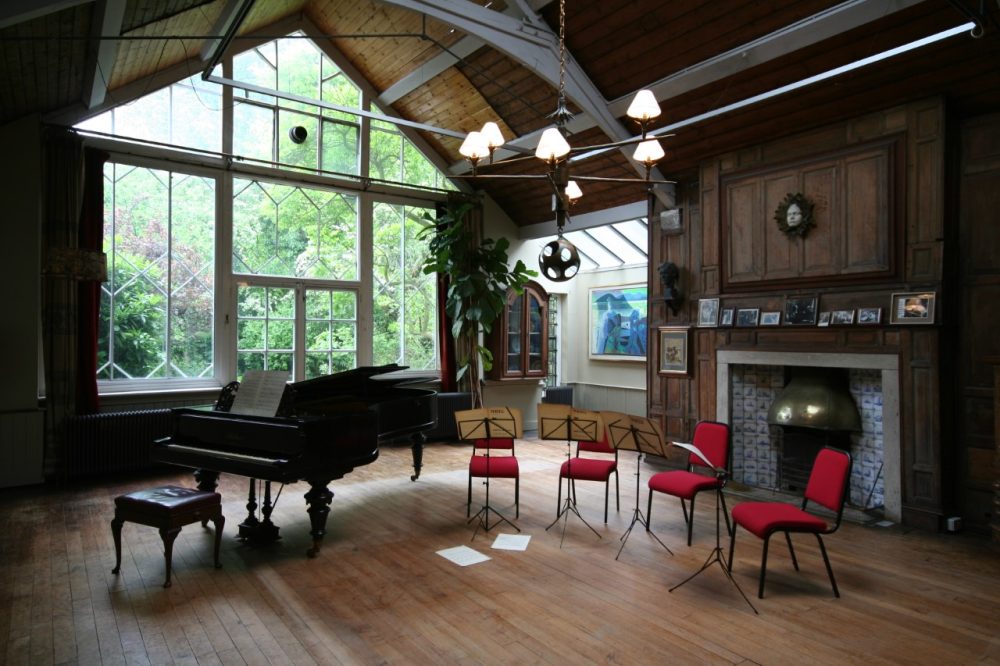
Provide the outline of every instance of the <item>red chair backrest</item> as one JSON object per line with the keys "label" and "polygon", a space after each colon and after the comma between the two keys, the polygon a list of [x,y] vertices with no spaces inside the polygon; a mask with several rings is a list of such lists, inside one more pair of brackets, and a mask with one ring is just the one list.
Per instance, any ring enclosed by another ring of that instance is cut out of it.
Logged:
{"label": "red chair backrest", "polygon": [[[730,440],[730,430],[727,424],[717,422],[701,421],[696,426],[692,440],[692,444],[702,451],[715,467],[728,469],[728,463]],[[689,465],[705,467],[704,461],[695,454],[691,453],[688,461]]]}
{"label": "red chair backrest", "polygon": [[604,432],[600,441],[588,441],[582,440],[577,442],[577,453],[583,451],[596,453],[615,454],[616,450],[609,444],[606,431]]}
{"label": "red chair backrest", "polygon": [[804,495],[805,500],[815,502],[839,514],[845,501],[851,466],[851,455],[845,451],[828,447],[819,451],[813,465]]}
{"label": "red chair backrest", "polygon": [[474,449],[501,449],[514,450],[514,442],[513,438],[491,438],[487,439],[483,438],[474,440]]}

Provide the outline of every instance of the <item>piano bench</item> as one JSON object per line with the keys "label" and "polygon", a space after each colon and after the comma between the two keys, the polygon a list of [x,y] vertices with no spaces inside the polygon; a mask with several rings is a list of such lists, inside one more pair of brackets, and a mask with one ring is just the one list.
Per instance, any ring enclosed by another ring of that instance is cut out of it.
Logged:
{"label": "piano bench", "polygon": [[163,588],[171,587],[172,544],[183,526],[197,522],[206,525],[208,520],[213,521],[215,528],[214,559],[215,568],[221,568],[219,557],[222,532],[225,520],[221,510],[221,494],[176,486],[163,486],[129,493],[115,498],[115,516],[111,523],[116,553],[116,564],[112,574],[119,574],[121,562],[121,532],[123,523],[127,521],[158,528],[163,542],[166,568],[166,577]]}

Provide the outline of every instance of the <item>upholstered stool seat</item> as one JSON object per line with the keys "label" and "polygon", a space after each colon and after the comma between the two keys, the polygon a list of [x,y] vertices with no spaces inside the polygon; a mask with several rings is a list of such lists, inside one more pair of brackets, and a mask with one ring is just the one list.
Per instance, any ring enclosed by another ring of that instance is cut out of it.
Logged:
{"label": "upholstered stool seat", "polygon": [[115,516],[111,523],[116,553],[116,564],[111,573],[119,574],[121,562],[121,532],[123,523],[127,521],[158,528],[163,542],[166,568],[165,588],[171,586],[172,545],[177,535],[185,525],[201,521],[204,526],[210,519],[215,525],[214,562],[216,568],[221,568],[219,557],[222,532],[225,520],[221,508],[221,496],[217,493],[175,486],[163,486],[134,492],[115,498]]}

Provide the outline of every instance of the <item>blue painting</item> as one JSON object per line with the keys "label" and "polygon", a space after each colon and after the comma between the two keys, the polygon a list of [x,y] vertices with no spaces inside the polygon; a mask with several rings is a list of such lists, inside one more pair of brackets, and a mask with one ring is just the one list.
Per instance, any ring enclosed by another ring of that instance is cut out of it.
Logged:
{"label": "blue painting", "polygon": [[642,284],[590,289],[590,339],[589,354],[591,358],[611,360],[628,360],[645,361],[647,352],[647,286]]}

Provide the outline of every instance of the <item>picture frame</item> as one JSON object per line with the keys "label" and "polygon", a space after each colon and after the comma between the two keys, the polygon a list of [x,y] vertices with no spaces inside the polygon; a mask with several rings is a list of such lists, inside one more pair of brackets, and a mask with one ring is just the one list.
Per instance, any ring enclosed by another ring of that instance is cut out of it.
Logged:
{"label": "picture frame", "polygon": [[733,308],[726,308],[721,311],[719,325],[721,327],[732,327],[734,322],[734,312],[735,312]]}
{"label": "picture frame", "polygon": [[831,317],[831,311],[824,311],[819,314],[817,325],[819,327],[827,327],[830,325]]}
{"label": "picture frame", "polygon": [[882,323],[881,322],[882,307],[866,307],[858,309],[858,319],[857,323],[860,325],[874,325]]}
{"label": "picture frame", "polygon": [[781,312],[777,311],[761,312],[760,321],[760,326],[780,326]]}
{"label": "picture frame", "polygon": [[646,283],[589,288],[589,358],[599,360],[645,362],[647,357],[647,314],[648,290]]}
{"label": "picture frame", "polygon": [[801,297],[787,298],[785,304],[785,309],[784,324],[789,326],[806,325],[815,325],[817,321],[817,305],[818,300],[816,296]]}
{"label": "picture frame", "polygon": [[690,376],[691,338],[691,329],[687,326],[665,326],[658,328],[658,374],[668,376]]}
{"label": "picture frame", "polygon": [[890,323],[904,325],[929,325],[935,322],[936,292],[927,291],[925,292],[900,292],[891,294]]}
{"label": "picture frame", "polygon": [[745,308],[737,310],[735,327],[756,327],[758,323],[760,311],[758,308]]}
{"label": "picture frame", "polygon": [[719,298],[710,298],[708,299],[699,299],[698,322],[698,327],[716,327],[718,324],[719,308]]}
{"label": "picture frame", "polygon": [[850,325],[854,323],[855,311],[852,309],[848,310],[836,310],[831,312],[831,325]]}

